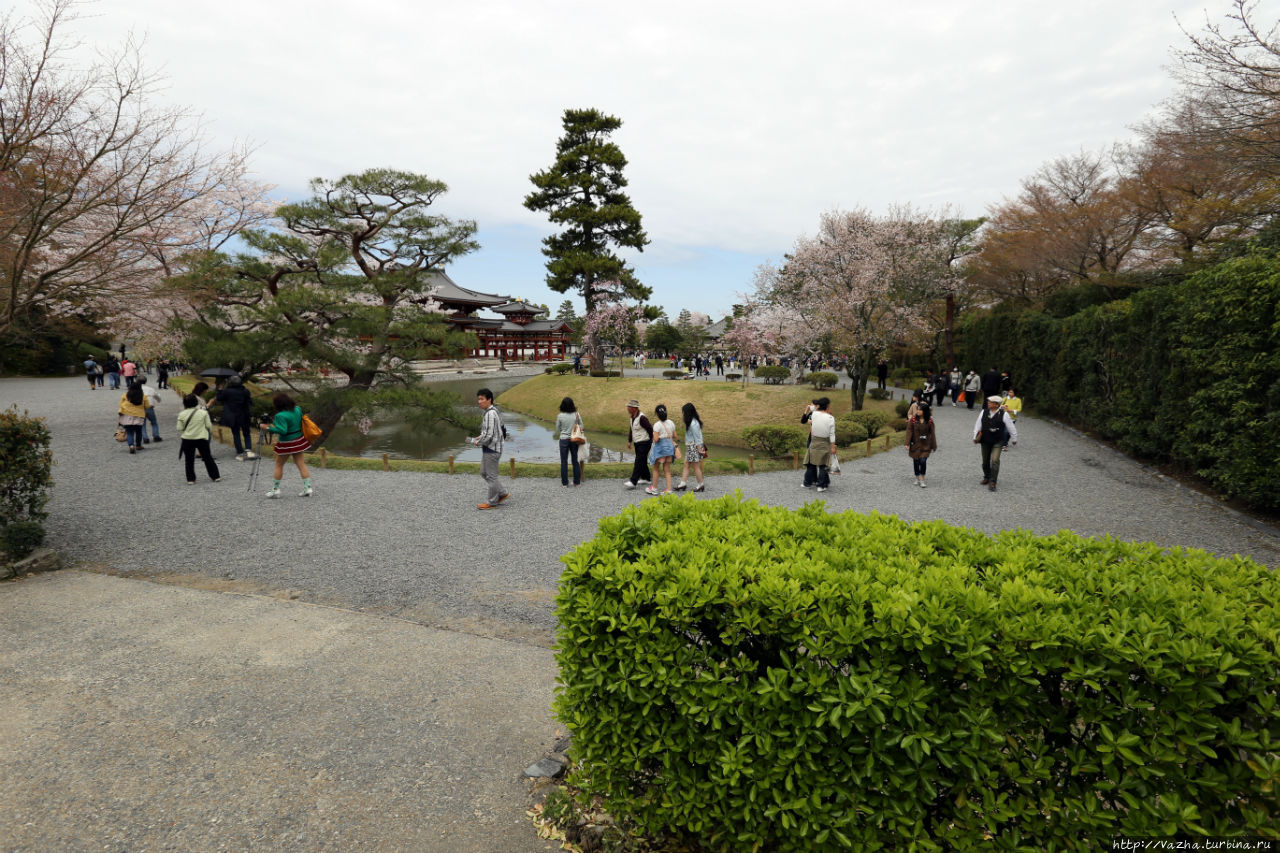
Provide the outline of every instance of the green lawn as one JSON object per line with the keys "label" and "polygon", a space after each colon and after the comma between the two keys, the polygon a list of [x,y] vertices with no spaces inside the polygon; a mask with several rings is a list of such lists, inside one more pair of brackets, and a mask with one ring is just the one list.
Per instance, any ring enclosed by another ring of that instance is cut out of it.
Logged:
{"label": "green lawn", "polygon": [[[672,380],[645,378],[607,379],[568,375],[543,375],[534,377],[501,394],[497,401],[501,407],[550,422],[554,422],[562,397],[573,398],[588,430],[624,434],[629,426],[624,404],[634,398],[640,402],[642,411],[652,419],[656,404],[666,404],[671,419],[681,424],[680,407],[690,401],[697,407],[703,423],[707,444],[747,447],[740,435],[742,428],[759,425],[799,425],[800,416],[811,399],[826,394],[832,401],[831,412],[837,415],[850,411],[849,391],[834,390],[818,393],[809,386],[742,384],[711,380]],[[864,409],[893,412],[893,402],[866,399]]]}

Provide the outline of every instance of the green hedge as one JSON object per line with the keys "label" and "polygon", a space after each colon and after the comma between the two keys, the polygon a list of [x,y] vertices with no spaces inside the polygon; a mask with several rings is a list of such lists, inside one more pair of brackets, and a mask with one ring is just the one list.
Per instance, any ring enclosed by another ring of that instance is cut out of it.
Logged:
{"label": "green hedge", "polygon": [[661,371],[663,376],[669,379],[675,379],[682,378],[687,375],[686,371],[678,369],[669,369]]}
{"label": "green hedge", "polygon": [[867,396],[872,399],[881,401],[890,399],[892,392],[886,388],[886,389],[877,388],[869,388],[866,393]]}
{"label": "green hedge", "polygon": [[1280,443],[1274,438],[1280,434],[1280,255],[1259,252],[1202,269],[1179,283],[1142,290],[1127,299],[1095,305],[1065,319],[1034,311],[1001,310],[968,318],[959,329],[965,364],[998,364],[1009,369],[1022,399],[1039,412],[1060,417],[1116,443],[1124,452],[1145,459],[1178,464],[1198,473],[1227,495],[1267,510],[1280,510]]}
{"label": "green hedge", "polygon": [[756,378],[763,380],[764,384],[779,385],[784,383],[790,376],[790,372],[789,368],[779,365],[766,365],[756,368],[755,373]]}
{"label": "green hedge", "polygon": [[843,446],[873,438],[893,419],[888,413],[876,411],[856,411],[838,417],[836,421],[836,441],[838,445]]}
{"label": "green hedge", "polygon": [[47,518],[46,507],[53,482],[51,472],[53,462],[48,427],[43,419],[32,417],[14,407],[0,413],[0,543],[10,557],[20,558],[44,540],[42,522]]}
{"label": "green hedge", "polygon": [[748,447],[769,456],[778,457],[805,447],[807,432],[801,428],[765,425],[745,428],[741,432],[741,437]]}
{"label": "green hedge", "polygon": [[922,372],[910,368],[902,367],[893,369],[889,374],[889,384],[895,387],[906,388],[911,388],[920,383]]}
{"label": "green hedge", "polygon": [[834,387],[839,379],[837,373],[826,371],[820,371],[807,374],[804,378],[803,381],[809,384],[816,390],[822,390]]}
{"label": "green hedge", "polygon": [[881,515],[829,514],[820,502],[793,512],[728,497],[710,501],[680,498],[646,502],[601,521],[598,535],[568,554],[557,601],[559,682],[554,711],[573,734],[574,780],[588,796],[601,795],[609,812],[647,832],[677,832],[712,850],[1096,850],[1116,836],[1233,835],[1280,837],[1279,581],[1273,571],[1250,561],[1062,533],[1047,538],[1012,530],[993,537],[937,521],[909,523]]}

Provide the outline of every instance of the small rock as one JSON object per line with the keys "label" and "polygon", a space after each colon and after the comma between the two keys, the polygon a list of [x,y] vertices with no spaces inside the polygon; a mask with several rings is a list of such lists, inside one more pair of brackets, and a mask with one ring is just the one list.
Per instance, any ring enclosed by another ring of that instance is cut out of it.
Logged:
{"label": "small rock", "polygon": [[524,775],[530,777],[555,777],[564,771],[564,764],[553,758],[544,758],[530,766],[524,771]]}
{"label": "small rock", "polygon": [[567,734],[562,737],[557,739],[553,747],[553,751],[558,753],[567,754],[573,737],[569,734]]}

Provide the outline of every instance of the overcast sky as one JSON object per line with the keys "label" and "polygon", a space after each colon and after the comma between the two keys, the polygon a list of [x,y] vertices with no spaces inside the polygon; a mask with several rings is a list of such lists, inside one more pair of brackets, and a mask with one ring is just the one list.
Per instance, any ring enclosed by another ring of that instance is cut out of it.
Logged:
{"label": "overcast sky", "polygon": [[[629,192],[652,242],[634,261],[639,276],[673,317],[683,307],[720,317],[751,284],[755,267],[788,251],[798,235],[814,232],[824,209],[863,207],[879,212],[894,203],[951,207],[971,217],[1018,191],[1020,181],[1049,159],[1118,142],[1176,88],[1169,75],[1170,49],[1186,43],[1175,17],[1191,30],[1226,16],[1228,0],[1030,0],[1002,3],[980,0],[709,2],[588,3],[577,0],[375,0],[367,2],[99,0],[73,28],[87,45],[117,45],[130,31],[145,37],[144,56],[170,81],[166,97],[202,112],[216,141],[252,140],[257,174],[290,200],[305,196],[307,181],[382,166],[421,172],[450,185],[439,212],[478,221],[481,250],[448,270],[462,286],[515,295],[556,308],[567,297],[545,287],[540,239],[551,231],[545,216],[523,209],[530,174],[551,164],[564,108],[594,107],[624,120],[614,138],[628,159]],[[1265,0],[1259,8],[1274,20],[1280,0]]]}

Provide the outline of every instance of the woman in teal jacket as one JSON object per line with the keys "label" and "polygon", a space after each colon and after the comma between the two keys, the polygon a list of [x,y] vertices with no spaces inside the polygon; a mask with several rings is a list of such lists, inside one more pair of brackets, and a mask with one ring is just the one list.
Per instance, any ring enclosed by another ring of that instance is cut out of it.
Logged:
{"label": "woman in teal jacket", "polygon": [[272,424],[261,423],[261,428],[277,435],[278,439],[275,445],[274,473],[273,486],[266,494],[267,498],[281,498],[280,485],[286,460],[292,457],[303,479],[303,488],[299,495],[304,498],[313,494],[310,471],[302,455],[311,448],[309,443],[302,433],[302,411],[290,396],[282,392],[274,395],[272,400],[275,413]]}

